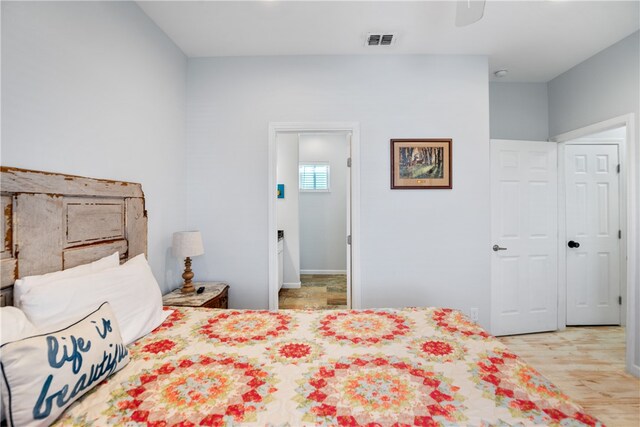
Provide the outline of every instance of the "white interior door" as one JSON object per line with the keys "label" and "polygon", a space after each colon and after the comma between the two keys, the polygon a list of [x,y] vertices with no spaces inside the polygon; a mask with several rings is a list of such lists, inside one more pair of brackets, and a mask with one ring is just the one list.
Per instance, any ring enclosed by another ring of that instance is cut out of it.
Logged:
{"label": "white interior door", "polygon": [[557,330],[557,255],[558,251],[557,228],[557,144],[549,142],[492,140],[491,145],[491,201],[492,223],[491,230],[493,247],[487,249],[492,251],[492,331],[494,335],[505,335]]}
{"label": "white interior door", "polygon": [[565,145],[566,216],[566,229],[567,303],[567,325],[620,324],[620,313],[619,206],[618,145]]}
{"label": "white interior door", "polygon": [[347,225],[346,232],[347,236],[346,239],[347,249],[346,247],[347,259],[346,263],[347,269],[347,293],[346,297],[347,304],[347,308],[352,308],[352,295],[351,291],[352,275],[352,267],[351,263],[352,255],[352,247],[351,243],[352,239],[351,235],[352,231],[351,216],[351,176],[352,170],[351,165],[352,157],[351,153],[352,133],[347,134],[347,143],[348,147],[347,152],[347,156],[346,191],[346,212],[347,217],[346,224]]}

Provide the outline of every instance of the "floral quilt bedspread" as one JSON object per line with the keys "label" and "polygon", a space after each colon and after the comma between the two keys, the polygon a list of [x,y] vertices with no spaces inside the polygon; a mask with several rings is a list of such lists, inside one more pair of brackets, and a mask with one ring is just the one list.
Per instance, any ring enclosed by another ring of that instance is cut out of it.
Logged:
{"label": "floral quilt bedspread", "polygon": [[179,308],[155,331],[130,346],[131,363],[73,405],[59,421],[58,425],[125,426],[224,426],[236,425],[291,426],[333,425],[348,426],[522,426],[539,425],[562,426],[595,426],[603,424],[587,414],[557,388],[498,341],[457,311],[439,308],[419,308],[351,311],[264,311]]}

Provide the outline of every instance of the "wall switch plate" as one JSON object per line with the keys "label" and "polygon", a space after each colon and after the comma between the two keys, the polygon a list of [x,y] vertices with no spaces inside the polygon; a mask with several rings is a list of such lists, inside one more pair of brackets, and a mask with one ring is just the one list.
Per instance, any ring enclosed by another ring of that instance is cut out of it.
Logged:
{"label": "wall switch plate", "polygon": [[477,323],[479,318],[479,309],[477,308],[471,308],[470,311],[470,316],[472,321]]}

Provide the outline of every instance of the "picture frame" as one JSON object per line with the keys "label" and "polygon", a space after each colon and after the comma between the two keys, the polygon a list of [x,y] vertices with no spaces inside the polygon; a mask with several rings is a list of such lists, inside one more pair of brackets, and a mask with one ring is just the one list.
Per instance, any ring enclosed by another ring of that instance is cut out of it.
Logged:
{"label": "picture frame", "polygon": [[391,189],[452,189],[452,139],[392,139],[390,144],[391,180]]}

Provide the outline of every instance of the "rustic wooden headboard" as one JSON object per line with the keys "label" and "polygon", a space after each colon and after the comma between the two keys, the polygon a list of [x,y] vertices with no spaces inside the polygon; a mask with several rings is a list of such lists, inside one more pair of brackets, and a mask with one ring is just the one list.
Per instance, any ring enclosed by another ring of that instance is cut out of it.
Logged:
{"label": "rustic wooden headboard", "polygon": [[1,206],[4,216],[1,222],[1,234],[4,238],[0,260],[0,306],[13,305],[13,284],[17,278],[62,270],[93,261],[119,250],[121,262],[147,251],[147,217],[143,192],[140,184],[5,167],[0,167],[0,192]]}

